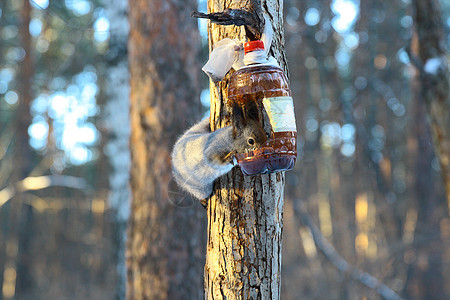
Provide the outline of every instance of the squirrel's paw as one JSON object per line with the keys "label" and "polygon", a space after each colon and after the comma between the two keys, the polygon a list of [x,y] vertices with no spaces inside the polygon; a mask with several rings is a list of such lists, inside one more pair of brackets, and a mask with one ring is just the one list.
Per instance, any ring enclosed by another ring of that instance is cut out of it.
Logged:
{"label": "squirrel's paw", "polygon": [[211,158],[214,161],[222,165],[229,164],[227,163],[233,164],[234,160],[234,157],[237,152],[236,151],[232,151],[228,153],[217,154],[213,154]]}
{"label": "squirrel's paw", "polygon": [[233,164],[234,162],[235,153],[236,155],[237,151],[234,150],[234,151],[229,152],[224,158],[225,161],[230,163]]}

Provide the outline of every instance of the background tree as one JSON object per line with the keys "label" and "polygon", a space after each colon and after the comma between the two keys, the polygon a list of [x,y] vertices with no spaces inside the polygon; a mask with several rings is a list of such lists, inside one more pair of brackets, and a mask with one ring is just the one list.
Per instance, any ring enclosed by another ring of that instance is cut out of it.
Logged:
{"label": "background tree", "polygon": [[[24,52],[24,58],[19,64],[19,80],[17,86],[18,107],[14,118],[15,128],[13,143],[14,155],[13,159],[16,163],[13,173],[11,177],[12,182],[18,182],[27,176],[30,170],[32,154],[28,141],[28,128],[31,124],[30,104],[33,96],[31,88],[34,74],[34,62],[31,44],[31,36],[28,28],[29,28],[31,17],[31,6],[28,0],[23,0],[20,16],[21,20],[19,27],[20,45]],[[26,232],[30,225],[32,218],[32,211],[30,206],[24,204],[24,195],[19,191],[17,191],[11,201],[11,207],[9,215],[9,230],[6,236],[7,246],[11,249],[15,249],[6,252],[3,276],[4,280],[5,299],[11,299],[15,296],[17,288],[17,296],[25,294],[33,288],[33,283],[30,279],[30,263],[28,262],[30,242],[30,235]]]}
{"label": "background tree", "polygon": [[[112,254],[113,245],[112,232],[114,224],[108,221],[109,210],[105,203],[107,182],[98,170],[104,169],[104,161],[96,127],[99,94],[103,63],[98,57],[105,49],[104,40],[98,38],[98,24],[102,23],[102,10],[96,1],[72,2],[52,2],[42,1],[1,1],[0,9],[0,172],[0,298],[39,298],[48,299],[65,297],[88,298],[113,297],[115,282],[115,258]],[[103,37],[109,33],[103,30]]]}
{"label": "background tree", "polygon": [[[443,21],[439,1],[428,1],[414,0],[413,5],[413,13],[415,30],[410,51],[410,57],[418,72],[417,76],[420,81],[421,89],[414,87],[416,96],[417,119],[422,121],[416,123],[418,135],[419,149],[424,150],[417,159],[416,184],[418,199],[418,208],[417,227],[414,240],[419,243],[424,240],[429,241],[417,250],[417,256],[426,261],[428,266],[424,267],[419,264],[409,264],[408,281],[412,283],[407,291],[407,296],[431,299],[445,299],[446,294],[438,292],[444,290],[443,251],[446,242],[436,237],[441,231],[441,227],[450,206],[450,120],[449,71]],[[437,197],[432,182],[426,179],[431,177],[430,171],[433,157],[440,162],[440,171],[447,193],[446,202],[443,198]],[[425,144],[430,140],[431,135],[436,156],[432,148]]]}
{"label": "background tree", "polygon": [[106,55],[108,69],[105,80],[105,96],[107,100],[102,114],[105,120],[104,132],[105,140],[105,152],[109,160],[109,185],[111,190],[107,200],[114,213],[113,224],[115,224],[116,234],[116,246],[115,251],[117,258],[118,282],[117,287],[118,299],[124,299],[126,291],[126,265],[125,260],[126,238],[126,228],[129,215],[129,208],[131,193],[129,188],[130,156],[129,141],[130,137],[129,96],[129,79],[127,49],[127,44],[129,31],[128,16],[128,1],[124,0],[104,1],[109,20],[114,20],[110,26],[109,50]]}
{"label": "background tree", "polygon": [[428,112],[430,116],[434,144],[440,163],[447,192],[447,201],[450,205],[450,135],[449,131],[450,123],[450,118],[446,112],[450,109],[449,84],[449,75],[445,33],[445,28],[442,19],[442,14],[439,1],[427,1],[415,0],[413,3],[414,19],[417,36],[417,43],[414,55],[419,54],[411,57],[413,63],[418,69],[422,87],[422,97],[427,106]]}
{"label": "background tree", "polygon": [[130,37],[128,47],[131,89],[130,100],[131,132],[131,175],[130,182],[132,194],[131,211],[128,230],[127,263],[128,276],[127,299],[201,299],[202,271],[204,259],[204,212],[195,200],[174,192],[175,188],[171,175],[170,155],[173,144],[180,133],[200,118],[200,105],[199,100],[200,88],[198,56],[200,43],[196,21],[190,17],[190,12],[197,7],[197,1],[166,0],[130,1]]}
{"label": "background tree", "polygon": [[[312,1],[288,2],[286,12],[287,57],[291,67],[291,84],[296,105],[299,132],[303,134],[299,140],[302,156],[294,171],[287,173],[286,182],[285,241],[283,298],[295,299],[298,292],[308,298],[324,298],[331,294],[350,299],[366,296],[373,300],[383,297],[380,289],[369,287],[357,274],[367,272],[402,296],[422,298],[426,289],[437,298],[446,293],[446,287],[437,278],[427,289],[411,276],[411,271],[421,266],[425,272],[435,270],[438,278],[443,276],[439,267],[425,267],[424,262],[445,261],[446,256],[439,244],[445,240],[445,234],[435,225],[448,223],[448,212],[444,204],[444,193],[426,125],[426,116],[414,96],[413,70],[405,50],[412,36],[412,21],[409,5],[403,2],[381,3],[377,1],[331,1],[327,3]],[[423,221],[424,211],[429,211],[435,222]],[[297,220],[291,222],[291,210],[295,211]],[[324,244],[323,240],[330,242],[336,253]],[[422,203],[427,203],[428,208],[423,210]],[[310,224],[317,224],[320,231]]]}

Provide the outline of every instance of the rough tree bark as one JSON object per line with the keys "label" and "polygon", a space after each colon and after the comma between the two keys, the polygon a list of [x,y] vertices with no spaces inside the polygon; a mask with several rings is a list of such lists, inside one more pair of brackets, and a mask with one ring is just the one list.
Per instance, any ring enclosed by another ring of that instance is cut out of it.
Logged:
{"label": "rough tree bark", "polygon": [[127,265],[127,299],[200,299],[202,294],[202,273],[204,257],[204,233],[205,229],[204,212],[200,205],[189,198],[182,201],[168,188],[172,180],[171,174],[170,151],[177,137],[187,128],[200,118],[200,81],[198,76],[201,71],[197,59],[199,53],[200,42],[196,20],[190,17],[190,12],[197,7],[197,0],[138,0],[129,2],[130,35],[128,44],[130,73],[131,163],[130,183],[132,194],[131,210],[129,221],[126,259]]}
{"label": "rough tree bark", "polygon": [[[228,174],[218,179],[215,184],[214,193],[208,201],[207,211],[208,219],[208,233],[207,252],[205,270],[205,299],[280,299],[282,219],[283,213],[284,172],[253,176],[244,176],[238,167]],[[262,0],[261,5],[263,11],[270,19],[272,23],[265,26],[273,26],[274,36],[271,49],[271,53],[287,72],[283,46],[284,42],[282,16],[283,0],[270,1]],[[225,106],[228,83],[226,79],[216,85],[211,82],[210,86],[211,94],[211,125],[212,131],[228,124],[229,115]],[[245,39],[245,31],[243,27],[217,25],[210,22],[208,26],[210,49],[219,41],[224,38],[232,38]],[[251,2],[252,4],[258,1],[235,0],[231,1],[219,0],[208,0],[208,13],[221,12],[228,8],[235,9],[244,8]]]}
{"label": "rough tree bark", "polygon": [[415,25],[417,33],[418,43],[418,58],[412,57],[413,62],[419,70],[419,74],[422,87],[422,95],[423,99],[427,105],[430,119],[435,149],[437,155],[439,159],[447,194],[447,204],[450,205],[450,106],[449,83],[449,73],[446,55],[444,25],[442,21],[440,6],[438,0],[414,0],[413,2]]}

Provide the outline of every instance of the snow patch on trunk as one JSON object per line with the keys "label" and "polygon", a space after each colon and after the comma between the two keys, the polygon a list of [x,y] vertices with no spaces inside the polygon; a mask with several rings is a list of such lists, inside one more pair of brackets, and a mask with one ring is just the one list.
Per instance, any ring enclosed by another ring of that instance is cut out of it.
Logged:
{"label": "snow patch on trunk", "polygon": [[436,75],[438,74],[440,70],[445,70],[447,67],[447,58],[445,57],[435,57],[427,60],[424,66],[424,71],[429,74]]}

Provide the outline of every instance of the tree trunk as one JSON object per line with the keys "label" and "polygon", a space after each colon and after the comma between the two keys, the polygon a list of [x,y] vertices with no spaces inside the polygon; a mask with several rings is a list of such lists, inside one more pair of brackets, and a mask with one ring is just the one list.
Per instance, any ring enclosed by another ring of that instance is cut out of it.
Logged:
{"label": "tree trunk", "polygon": [[197,1],[193,0],[138,0],[129,2],[130,15],[129,62],[130,73],[131,163],[130,183],[132,192],[132,198],[129,222],[126,259],[127,265],[127,299],[200,299],[202,294],[202,273],[204,254],[204,213],[197,201],[187,198],[181,198],[170,190],[169,185],[172,184],[170,156],[172,146],[180,133],[200,118],[200,81],[198,75],[201,67],[196,60],[199,54],[200,44],[196,20],[191,18],[189,13],[197,7]]}
{"label": "tree trunk", "polygon": [[[446,55],[444,27],[438,0],[413,0],[415,25],[417,36],[413,37],[411,60],[418,69],[421,88],[420,100],[426,104],[436,155],[440,162],[441,172],[447,192],[447,208],[450,203],[450,114],[449,75]],[[408,270],[406,289],[407,296],[413,298],[436,299],[442,299],[446,298],[443,278],[445,277],[442,265],[444,254],[441,233],[443,221],[448,214],[445,208],[444,200],[437,195],[433,184],[431,163],[433,158],[431,150],[425,141],[428,134],[423,117],[425,109],[421,109],[422,103],[418,103],[417,113],[415,121],[418,133],[418,139],[417,178],[415,182],[416,193],[418,197],[418,213],[414,241],[418,245]]]}
{"label": "tree trunk", "polygon": [[439,158],[442,174],[445,184],[447,195],[447,204],[450,205],[450,107],[449,84],[449,74],[446,54],[444,25],[442,21],[439,3],[437,0],[413,0],[415,24],[417,30],[419,62],[416,62],[420,72],[420,78],[422,86],[422,95],[423,99],[427,105],[430,118],[434,144],[436,153]]}
{"label": "tree trunk", "polygon": [[[244,176],[238,167],[228,174],[218,179],[215,184],[214,192],[208,202],[207,210],[208,218],[208,233],[207,252],[205,270],[205,299],[280,299],[282,218],[283,212],[284,172],[252,176]],[[271,1],[262,0],[261,5],[264,13],[270,17],[274,31],[274,37],[270,53],[276,58],[281,66],[287,71],[283,47],[284,41],[282,17],[283,5],[283,0]],[[210,84],[211,96],[211,126],[213,130],[226,125],[226,119],[222,117],[226,115],[225,101],[228,82],[225,80],[217,85]],[[209,35],[210,49],[219,41],[224,38],[233,38],[244,39],[245,33],[244,28],[232,26],[226,27],[209,23]],[[240,0],[228,1],[211,1],[207,2],[209,12],[220,12],[227,8],[244,8],[249,1]]]}
{"label": "tree trunk", "polygon": [[130,122],[129,117],[129,78],[126,46],[128,38],[129,30],[127,14],[128,14],[128,0],[114,0],[105,2],[109,20],[114,20],[111,24],[109,46],[109,50],[106,58],[108,62],[108,73],[106,86],[107,102],[105,106],[105,125],[106,129],[109,134],[105,152],[108,157],[111,170],[109,178],[109,183],[111,191],[108,198],[110,207],[114,210],[114,217],[113,222],[116,229],[116,248],[118,277],[117,292],[118,299],[124,299],[126,287],[125,247],[126,233],[126,225],[129,215],[129,208],[130,190],[128,185],[130,168],[130,151],[129,146],[130,130],[129,126]]}
{"label": "tree trunk", "polygon": [[408,250],[411,257],[407,262],[407,277],[405,283],[404,292],[407,299],[424,299],[431,300],[446,299],[445,290],[443,259],[445,256],[445,243],[442,239],[441,231],[441,227],[446,217],[445,200],[443,193],[439,193],[440,189],[436,187],[437,177],[433,171],[432,162],[434,158],[433,148],[430,143],[431,142],[430,131],[426,119],[426,108],[423,102],[416,101],[421,97],[414,97],[415,102],[413,106],[414,114],[414,133],[417,137],[417,144],[414,186],[414,197],[416,201],[411,207],[417,207],[417,221],[414,233],[414,247]]}
{"label": "tree trunk", "polygon": [[[4,268],[2,290],[3,299],[12,299],[24,297],[33,287],[30,269],[30,238],[32,235],[32,226],[30,226],[32,215],[32,208],[28,205],[24,205],[24,194],[19,190],[11,200],[9,215],[9,232],[6,238],[6,256]],[[18,92],[19,96],[18,105],[15,117],[15,125],[14,154],[13,158],[14,164],[14,171],[11,177],[14,183],[16,183],[28,176],[32,154],[29,144],[29,140],[28,129],[31,123],[30,105],[32,98],[32,83],[34,70],[33,65],[31,39],[29,28],[31,17],[31,6],[28,0],[23,0],[21,10],[21,23],[19,28],[21,45],[26,54],[19,67],[20,70],[18,84]]]}

